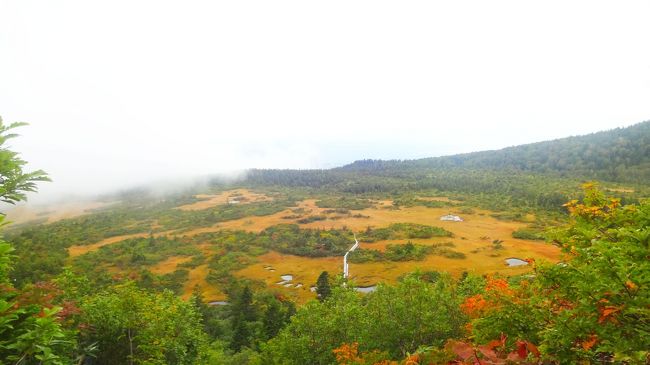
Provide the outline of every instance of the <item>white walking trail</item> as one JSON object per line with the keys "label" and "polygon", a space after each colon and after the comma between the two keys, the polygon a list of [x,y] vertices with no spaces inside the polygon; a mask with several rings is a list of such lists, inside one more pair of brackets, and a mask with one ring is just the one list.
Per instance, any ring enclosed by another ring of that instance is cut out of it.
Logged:
{"label": "white walking trail", "polygon": [[359,244],[358,239],[357,241],[356,235],[354,235],[355,243],[346,253],[344,256],[343,268],[344,270],[343,276],[346,280],[347,279],[349,274],[349,266],[347,260],[348,254],[358,248]]}

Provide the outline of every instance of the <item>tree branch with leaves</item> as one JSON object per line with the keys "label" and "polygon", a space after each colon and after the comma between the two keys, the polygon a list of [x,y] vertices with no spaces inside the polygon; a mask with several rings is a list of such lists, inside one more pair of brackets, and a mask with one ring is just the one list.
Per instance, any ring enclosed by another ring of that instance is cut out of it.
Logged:
{"label": "tree branch with leaves", "polygon": [[22,171],[27,162],[19,157],[19,153],[13,151],[8,148],[7,143],[10,139],[17,137],[19,135],[11,132],[16,128],[27,125],[27,123],[22,123],[18,122],[5,125],[0,117],[0,201],[11,204],[21,201],[26,200],[26,192],[36,192],[37,182],[50,181],[46,173],[42,170],[38,170],[30,172]]}

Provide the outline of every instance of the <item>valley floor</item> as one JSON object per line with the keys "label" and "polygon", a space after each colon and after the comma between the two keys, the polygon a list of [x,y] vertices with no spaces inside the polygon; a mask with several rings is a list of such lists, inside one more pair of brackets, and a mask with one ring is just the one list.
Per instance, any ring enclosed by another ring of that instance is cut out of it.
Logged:
{"label": "valley floor", "polygon": [[[352,282],[358,286],[368,286],[380,283],[394,283],[404,274],[415,270],[428,271],[445,271],[457,276],[466,271],[478,274],[501,273],[508,275],[519,274],[530,270],[528,266],[509,267],[504,260],[512,257],[524,259],[530,258],[555,262],[560,260],[559,248],[541,241],[514,239],[511,234],[516,230],[525,227],[527,223],[501,220],[492,216],[493,212],[473,208],[469,210],[453,206],[438,208],[419,206],[394,208],[392,200],[373,201],[373,207],[353,211],[349,214],[338,214],[316,205],[317,199],[307,199],[297,202],[297,206],[269,215],[247,217],[223,222],[207,227],[182,230],[172,230],[153,233],[153,237],[174,236],[191,237],[207,233],[228,230],[259,232],[278,224],[295,223],[301,219],[294,214],[301,211],[300,217],[320,216],[326,219],[300,224],[300,229],[349,229],[360,233],[369,227],[380,228],[395,223],[414,223],[440,227],[453,233],[453,237],[437,237],[425,239],[398,239],[378,241],[373,243],[361,242],[361,249],[385,250],[387,244],[398,244],[410,241],[422,245],[452,242],[455,251],[464,254],[464,258],[451,258],[429,254],[421,261],[351,263],[350,268]],[[255,262],[235,272],[235,276],[263,282],[266,286],[300,302],[314,298],[314,293],[309,290],[323,270],[335,275],[342,272],[342,257],[305,257],[270,251],[255,258]],[[223,291],[206,281],[209,271],[207,263],[189,269],[188,277],[183,286],[183,296],[188,297],[197,286],[207,301],[216,301],[226,299]],[[216,195],[203,197],[201,202],[183,206],[179,209],[206,209],[223,204],[231,204],[233,197],[244,198],[237,204],[244,204],[248,201],[266,201],[272,198],[243,189],[239,189]],[[71,259],[97,250],[102,247],[138,237],[147,237],[148,232],[111,237],[92,244],[71,246],[68,250]],[[172,273],[190,260],[188,256],[170,256],[147,269],[158,275]],[[208,241],[195,245],[209,260],[216,254]],[[463,218],[462,222],[441,221],[440,217],[450,213],[459,215]],[[292,281],[280,284],[283,273],[293,275]],[[447,197],[435,197],[428,200],[448,201]],[[110,272],[120,272],[116,267],[107,267]],[[494,241],[501,242],[500,248],[495,248]]]}

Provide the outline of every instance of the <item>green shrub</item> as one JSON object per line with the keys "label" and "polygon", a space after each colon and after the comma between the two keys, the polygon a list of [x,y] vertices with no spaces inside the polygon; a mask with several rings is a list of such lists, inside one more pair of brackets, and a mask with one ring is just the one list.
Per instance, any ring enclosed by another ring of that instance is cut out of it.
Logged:
{"label": "green shrub", "polygon": [[543,233],[532,230],[532,229],[521,228],[516,230],[511,234],[513,238],[529,240],[545,240]]}

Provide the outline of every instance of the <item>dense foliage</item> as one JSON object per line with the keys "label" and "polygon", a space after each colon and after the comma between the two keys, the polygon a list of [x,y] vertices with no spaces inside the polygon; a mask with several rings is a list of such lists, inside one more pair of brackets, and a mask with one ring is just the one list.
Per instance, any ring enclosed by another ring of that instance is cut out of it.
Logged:
{"label": "dense foliage", "polygon": [[446,339],[459,336],[466,320],[459,307],[463,297],[457,295],[453,281],[445,277],[432,284],[412,278],[407,279],[395,287],[381,286],[375,292],[362,299],[354,290],[337,288],[325,302],[310,302],[299,310],[290,323],[277,337],[269,342],[263,354],[267,364],[331,364],[335,362],[335,356],[332,350],[344,343],[357,342],[365,349],[380,349],[392,356],[398,357],[415,350],[422,344],[443,344]]}
{"label": "dense foliage", "polygon": [[340,197],[338,198],[329,198],[320,200],[316,202],[316,205],[323,208],[335,208],[351,210],[359,210],[371,207],[373,203],[366,199],[357,199],[345,197]]}
{"label": "dense foliage", "polygon": [[381,261],[420,261],[425,259],[427,255],[431,254],[456,259],[460,259],[465,258],[465,254],[453,250],[454,244],[450,242],[437,243],[426,245],[417,244],[410,241],[404,244],[387,244],[385,250],[381,251],[373,249],[358,249],[351,253],[349,257],[349,262],[359,263]]}
{"label": "dense foliage", "polygon": [[537,343],[543,356],[563,363],[604,359],[641,363],[647,360],[650,337],[650,263],[648,259],[650,231],[650,204],[646,202],[638,206],[620,206],[618,199],[608,199],[591,184],[587,184],[584,202],[571,201],[567,205],[573,214],[570,226],[554,232],[555,242],[561,246],[566,254],[566,260],[559,265],[538,264],[534,280],[525,279],[514,285],[501,281],[492,281],[484,293],[470,298],[464,305],[465,310],[474,318],[472,334],[477,341],[486,342],[506,334],[511,346],[516,338]]}
{"label": "dense foliage", "polygon": [[[65,315],[54,299],[56,288],[44,285],[31,285],[21,290],[14,287],[9,275],[13,269],[13,263],[16,259],[13,246],[0,239],[0,362],[9,361],[16,364],[29,364],[33,363],[59,365],[70,363],[75,358],[74,331],[66,331],[60,323]],[[0,118],[0,201],[12,204],[25,199],[25,192],[35,190],[35,182],[47,180],[45,173],[41,171],[26,174],[22,169],[26,162],[20,159],[17,154],[6,147],[5,142],[17,135],[6,133],[10,130],[25,124],[15,123],[5,127]],[[0,215],[0,228],[4,222],[4,215]]]}
{"label": "dense foliage", "polygon": [[358,237],[364,242],[374,242],[382,240],[405,239],[423,239],[435,237],[451,237],[452,233],[442,228],[438,227],[412,223],[392,223],[388,227],[380,228],[376,228],[368,227],[365,232]]}
{"label": "dense foliage", "polygon": [[11,269],[11,262],[15,258],[12,254],[12,246],[0,240],[0,359],[18,364],[28,364],[37,363],[57,365],[69,364],[75,358],[74,331],[66,331],[60,323],[63,317],[62,308],[55,303],[51,292],[47,288],[31,287],[21,290],[14,288],[8,279],[8,273]]}
{"label": "dense foliage", "polygon": [[304,256],[339,256],[345,253],[353,241],[352,232],[348,230],[338,230],[334,229],[328,230],[300,229],[298,225],[293,224],[284,224],[270,227],[264,230],[256,241],[265,247],[271,248],[280,252]]}
{"label": "dense foliage", "polygon": [[201,318],[196,308],[190,303],[183,301],[170,292],[150,293],[137,289],[132,283],[117,285],[108,290],[83,298],[81,321],[89,326],[83,333],[84,340],[97,344],[98,351],[96,355],[103,364],[124,364],[126,359],[130,365],[136,363],[159,364],[195,364],[199,362],[207,342],[207,337],[201,329]]}

